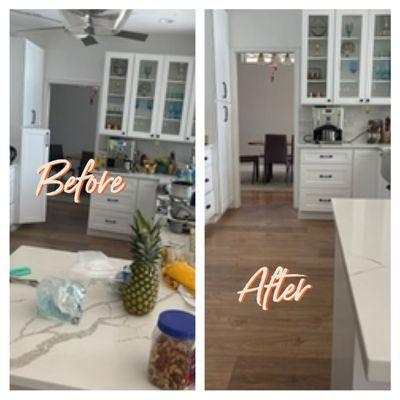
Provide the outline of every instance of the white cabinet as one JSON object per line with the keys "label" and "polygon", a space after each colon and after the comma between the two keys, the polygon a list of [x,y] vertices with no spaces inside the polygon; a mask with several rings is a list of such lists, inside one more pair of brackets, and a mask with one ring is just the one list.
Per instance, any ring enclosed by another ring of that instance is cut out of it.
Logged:
{"label": "white cabinet", "polygon": [[132,89],[132,95],[129,107],[129,122],[128,135],[137,138],[154,138],[157,132],[157,126],[158,122],[157,117],[159,115],[161,104],[159,100],[161,92],[161,83],[163,76],[163,56],[153,55],[149,55],[135,54]]}
{"label": "white cabinet", "polygon": [[335,78],[334,91],[334,102],[338,104],[361,104],[366,102],[365,86],[367,61],[368,25],[368,10],[338,10],[336,13],[336,28],[335,37],[336,49],[334,61],[334,74]]}
{"label": "white cabinet", "polygon": [[133,60],[133,54],[112,52],[106,54],[102,93],[102,97],[100,115],[100,123],[99,132],[103,134],[121,136],[127,135],[129,106],[129,98],[132,80]]}
{"label": "white cabinet", "polygon": [[213,159],[212,150],[213,152],[213,147],[209,145],[205,149],[204,161],[205,167],[205,222],[206,224],[210,222],[216,213],[215,194],[214,183],[215,163]]}
{"label": "white cabinet", "polygon": [[332,104],[350,105],[377,104],[381,105],[390,104],[391,66],[391,25],[390,10],[304,10],[303,15],[302,74],[301,90],[302,94],[302,103],[311,105]]}
{"label": "white cabinet", "polygon": [[219,185],[219,211],[221,215],[230,207],[233,201],[232,188],[232,151],[231,128],[231,108],[230,104],[217,102],[217,119],[218,141],[218,165],[219,175],[218,179]]}
{"label": "white cabinet", "polygon": [[10,229],[16,222],[16,217],[17,217],[16,213],[17,187],[18,183],[17,182],[17,166],[15,165],[11,165],[10,168]]}
{"label": "white cabinet", "polygon": [[391,18],[389,10],[371,10],[369,13],[369,38],[367,50],[366,94],[367,103],[375,104],[390,104],[391,86]]}
{"label": "white cabinet", "polygon": [[213,10],[213,25],[214,45],[215,67],[216,93],[216,100],[231,102],[230,83],[230,64],[229,41],[229,31],[228,16],[226,10]]}
{"label": "white cabinet", "polygon": [[190,94],[189,108],[188,113],[187,124],[185,132],[185,140],[189,142],[195,142],[196,131],[195,122],[195,78],[193,78],[192,87]]}
{"label": "white cabinet", "polygon": [[354,152],[353,175],[353,189],[352,194],[354,198],[374,198],[378,197],[378,184],[380,173],[380,152],[375,149],[355,149]]}
{"label": "white cabinet", "polygon": [[185,132],[189,106],[190,96],[190,91],[193,74],[193,57],[166,56],[164,59],[164,71],[161,92],[161,111],[159,117],[157,132],[156,137],[164,140],[175,141],[185,141],[186,136]]}
{"label": "white cabinet", "polygon": [[303,32],[302,55],[302,77],[301,82],[302,104],[332,104],[333,94],[333,72],[334,42],[335,38],[334,33],[334,10],[305,10],[303,13]]}
{"label": "white cabinet", "polygon": [[[131,227],[134,211],[138,208],[147,220],[154,221],[156,206],[156,192],[158,184],[158,179],[152,178],[137,177],[134,175],[129,176],[124,176],[126,187],[124,191],[117,194],[113,194],[108,191],[101,195],[96,193],[91,195],[89,212],[88,235],[94,235],[114,237],[122,239],[128,239],[131,232]],[[115,172],[110,175],[118,175]]]}
{"label": "white cabinet", "polygon": [[22,128],[41,127],[42,121],[43,84],[44,80],[44,51],[38,46],[24,38],[18,37],[11,37],[10,42],[10,144],[17,148],[18,153],[18,157],[16,161],[20,160],[22,133]]}
{"label": "white cabinet", "polygon": [[142,139],[153,139],[171,141],[193,141],[192,135],[187,140],[187,120],[190,108],[194,61],[193,57],[152,55],[153,54],[113,53],[106,53],[100,116],[100,133],[105,135],[126,136]]}
{"label": "white cabinet", "polygon": [[41,48],[29,41],[25,41],[25,52],[24,75],[23,126],[26,127],[41,127],[42,112],[43,90],[44,68],[44,52]]}
{"label": "white cabinet", "polygon": [[50,130],[31,128],[25,128],[22,132],[22,140],[20,164],[19,185],[18,224],[45,222],[46,218],[46,204],[47,206],[46,188],[43,189],[39,196],[36,196],[36,189],[41,177],[37,172],[38,168],[48,162],[50,138]]}

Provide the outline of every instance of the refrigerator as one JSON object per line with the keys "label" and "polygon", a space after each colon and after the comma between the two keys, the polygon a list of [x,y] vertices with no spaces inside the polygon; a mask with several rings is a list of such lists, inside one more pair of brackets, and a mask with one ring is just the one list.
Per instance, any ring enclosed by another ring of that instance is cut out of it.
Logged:
{"label": "refrigerator", "polygon": [[19,195],[18,214],[18,223],[22,224],[31,223],[46,222],[46,210],[47,198],[46,194],[47,190],[43,190],[40,196],[36,197],[35,192],[41,176],[37,172],[39,167],[48,162],[49,157],[50,129],[34,128],[22,128],[22,137],[20,155]]}

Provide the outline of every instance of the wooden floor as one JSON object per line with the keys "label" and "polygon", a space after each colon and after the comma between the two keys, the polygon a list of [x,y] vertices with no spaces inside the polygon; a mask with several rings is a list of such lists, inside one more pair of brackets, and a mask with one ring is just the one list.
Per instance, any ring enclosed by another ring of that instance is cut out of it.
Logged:
{"label": "wooden floor", "polygon": [[[206,230],[206,389],[328,389],[330,382],[330,361],[334,238],[334,226],[332,221],[298,220],[292,205],[292,193],[242,192],[242,208],[228,211],[217,224],[208,226]],[[256,303],[254,297],[249,295],[245,303],[239,303],[236,291],[241,290],[252,274],[262,266],[286,266],[299,273],[306,274],[314,287],[300,303],[295,302],[271,303],[271,309],[266,313]]]}
{"label": "wooden floor", "polygon": [[72,251],[87,250],[98,250],[103,252],[108,256],[113,257],[130,259],[131,257],[129,242],[89,236],[86,234],[88,218],[88,204],[77,204],[63,201],[48,199],[47,206],[47,222],[38,224],[29,224],[23,225],[17,230],[11,233],[10,242],[10,250],[12,252],[22,245],[38,246],[55,249]]}

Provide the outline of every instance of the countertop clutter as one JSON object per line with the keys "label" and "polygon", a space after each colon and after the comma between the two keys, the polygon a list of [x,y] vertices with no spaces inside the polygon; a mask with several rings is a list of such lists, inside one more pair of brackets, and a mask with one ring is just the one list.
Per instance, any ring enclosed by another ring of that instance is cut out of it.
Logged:
{"label": "countertop clutter", "polygon": [[[354,336],[359,344],[364,376],[358,371],[353,371],[353,388],[369,388],[363,385],[374,383],[390,385],[390,200],[358,199],[333,199],[333,209],[335,218],[337,233],[335,260],[335,288],[334,303],[333,354],[332,380],[335,388],[346,388],[337,385],[342,381],[338,377],[347,366],[341,365],[344,359],[349,359],[349,355],[339,354],[349,350],[346,343],[354,341]],[[350,320],[344,327],[350,308],[353,315],[356,334],[352,336]],[[348,310],[343,302],[347,296],[347,288],[349,293]],[[357,364],[355,355],[350,367]],[[359,352],[353,342],[354,354]],[[374,388],[383,388],[381,385]],[[341,276],[340,282],[337,276]]]}
{"label": "countertop clutter", "polygon": [[[11,370],[10,379],[12,388],[49,389],[156,389],[148,380],[147,372],[151,343],[151,336],[159,315],[164,310],[177,309],[193,313],[193,309],[183,299],[178,292],[167,287],[161,279],[157,303],[154,310],[148,314],[140,317],[131,316],[125,311],[119,294],[110,287],[100,283],[90,285],[83,303],[83,316],[78,326],[45,319],[37,314],[36,295],[35,289],[26,285],[16,284],[10,285],[11,307]],[[27,264],[27,259],[32,272],[31,278],[40,280],[48,276],[68,277],[68,271],[76,257],[76,253],[26,246],[22,246],[11,255],[11,268]],[[131,263],[131,260],[110,258],[111,263],[121,268]],[[174,235],[174,240],[183,235]]]}

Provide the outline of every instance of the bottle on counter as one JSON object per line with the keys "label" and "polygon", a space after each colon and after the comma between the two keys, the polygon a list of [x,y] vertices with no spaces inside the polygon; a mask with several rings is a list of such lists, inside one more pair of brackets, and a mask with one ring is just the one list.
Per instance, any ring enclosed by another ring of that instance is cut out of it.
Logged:
{"label": "bottle on counter", "polygon": [[179,310],[167,310],[160,313],[157,324],[154,330],[152,338],[152,343],[148,368],[148,377],[151,383],[162,389],[171,390],[180,390],[187,389],[194,380],[195,358],[195,317],[193,314]]}

